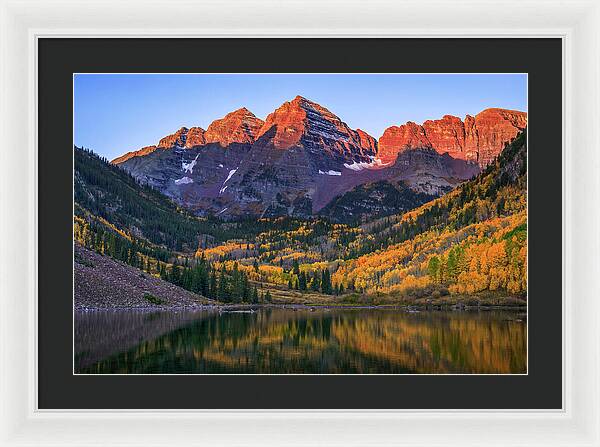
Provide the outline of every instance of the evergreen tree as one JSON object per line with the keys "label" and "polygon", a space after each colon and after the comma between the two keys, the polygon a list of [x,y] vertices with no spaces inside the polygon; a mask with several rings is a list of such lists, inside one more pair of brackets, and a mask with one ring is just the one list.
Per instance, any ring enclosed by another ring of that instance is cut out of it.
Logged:
{"label": "evergreen tree", "polygon": [[251,292],[250,287],[247,276],[243,273],[242,274],[241,299],[242,302],[250,302],[251,298]]}
{"label": "evergreen tree", "polygon": [[233,268],[231,278],[230,297],[232,302],[240,302],[242,293],[242,285],[241,276],[238,268],[238,264],[236,261],[233,265]]}
{"label": "evergreen tree", "polygon": [[320,279],[321,275],[320,270],[316,270],[313,277],[312,276],[311,286],[311,290],[317,292],[320,290]]}
{"label": "evergreen tree", "polygon": [[305,272],[301,272],[298,279],[298,286],[299,290],[303,291],[307,290],[307,279],[306,274]]}
{"label": "evergreen tree", "polygon": [[209,291],[209,280],[207,268],[206,263],[202,263],[199,267],[198,276],[198,289],[201,294],[208,297]]}
{"label": "evergreen tree", "polygon": [[327,294],[332,294],[333,290],[332,289],[331,278],[329,270],[326,268],[322,271],[321,278],[321,289],[322,293]]}
{"label": "evergreen tree", "polygon": [[209,284],[209,292],[208,294],[209,298],[217,299],[218,291],[217,280],[217,276],[216,271],[212,268],[211,272]]}
{"label": "evergreen tree", "polygon": [[216,298],[221,301],[225,302],[229,302],[230,298],[225,270],[225,266],[223,265],[220,272],[218,282]]}
{"label": "evergreen tree", "polygon": [[180,285],[181,276],[180,275],[180,270],[176,260],[175,260],[171,270],[170,282],[176,285]]}

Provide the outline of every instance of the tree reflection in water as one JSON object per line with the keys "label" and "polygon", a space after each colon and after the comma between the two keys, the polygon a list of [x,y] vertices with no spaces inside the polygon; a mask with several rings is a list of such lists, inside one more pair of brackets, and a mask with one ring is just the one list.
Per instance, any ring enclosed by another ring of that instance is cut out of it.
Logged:
{"label": "tree reflection in water", "polygon": [[526,349],[527,337],[526,316],[506,311],[462,312],[432,312],[407,313],[400,310],[366,309],[319,309],[315,311],[266,308],[253,313],[181,312],[99,311],[75,314],[75,365],[77,373],[164,373],[252,373],[282,374],[290,373],[342,374],[347,373],[526,373],[527,356]]}

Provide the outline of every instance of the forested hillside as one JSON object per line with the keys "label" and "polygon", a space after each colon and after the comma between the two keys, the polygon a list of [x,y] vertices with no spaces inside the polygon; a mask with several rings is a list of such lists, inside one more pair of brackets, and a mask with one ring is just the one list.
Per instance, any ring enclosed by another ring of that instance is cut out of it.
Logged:
{"label": "forested hillside", "polygon": [[75,165],[75,215],[116,228],[132,237],[175,251],[194,252],[199,246],[221,242],[258,233],[272,227],[268,221],[244,220],[226,223],[216,219],[196,217],[156,190],[140,183],[125,171],[89,150],[74,147]]}
{"label": "forested hillside", "polygon": [[153,189],[139,184],[135,179],[121,169],[112,165],[92,152],[75,147],[75,193],[76,215],[87,216],[87,211],[95,218],[102,219],[119,229],[158,245],[180,250],[187,245],[197,246],[199,233],[215,233],[219,227],[211,223],[195,218]]}
{"label": "forested hillside", "polygon": [[[126,172],[87,150],[75,147],[74,241],[100,254],[109,256],[198,294],[225,302],[258,301],[260,297],[257,288],[249,283],[247,275],[237,270],[237,263],[227,272],[223,265],[216,266],[203,259],[194,260],[193,254],[199,247],[216,243],[247,232],[247,226],[258,232],[262,224],[249,223],[224,224],[218,221],[198,218],[178,207],[169,199],[153,189],[140,184]],[[262,294],[262,298],[269,301],[269,295]]]}
{"label": "forested hillside", "polygon": [[[85,150],[75,148],[75,240],[96,252],[108,255],[195,292],[223,301],[249,302],[272,299],[266,290],[293,289],[296,294],[329,295],[342,302],[361,300],[405,301],[444,297],[449,295],[472,296],[485,293],[500,297],[525,296],[527,284],[527,200],[526,131],[522,131],[481,174],[447,194],[410,211],[360,223],[334,223],[325,216],[306,219],[283,217],[229,222],[193,216],[156,191],[140,184],[126,172]],[[366,185],[358,195],[365,207],[363,221],[368,214],[370,188]],[[330,211],[338,214],[343,212],[345,198],[334,203]],[[396,190],[392,195],[400,201],[405,199]]]}
{"label": "forested hillside", "polygon": [[526,130],[504,149],[503,153],[483,173],[444,196],[396,218],[380,222],[371,226],[367,237],[359,239],[350,245],[353,251],[362,255],[341,263],[333,276],[333,281],[348,284],[365,291],[390,293],[400,295],[424,296],[433,292],[470,294],[485,291],[503,291],[510,294],[520,295],[526,293],[527,281],[527,201]]}
{"label": "forested hillside", "polygon": [[327,206],[320,210],[319,214],[335,222],[354,224],[360,223],[364,220],[370,220],[411,210],[435,198],[435,196],[413,191],[403,181],[395,182],[382,180],[357,186],[350,191],[332,200]]}

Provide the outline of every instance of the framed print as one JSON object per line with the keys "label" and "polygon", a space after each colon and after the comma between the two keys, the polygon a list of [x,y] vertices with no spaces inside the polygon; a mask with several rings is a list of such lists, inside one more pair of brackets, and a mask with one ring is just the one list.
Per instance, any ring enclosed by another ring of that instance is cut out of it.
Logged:
{"label": "framed print", "polygon": [[[2,192],[8,241],[3,259],[4,360],[16,358],[6,372],[3,426],[5,443],[104,443],[335,445],[429,444],[500,443],[504,445],[598,445],[597,280],[598,208],[590,205],[596,195],[598,88],[598,8],[592,2],[546,9],[559,28],[506,14],[497,6],[477,7],[462,19],[442,6],[432,17],[439,22],[444,12],[457,19],[455,33],[398,32],[408,21],[389,21],[411,10],[416,23],[426,23],[425,6],[384,4],[376,13],[352,4],[340,15],[358,27],[350,33],[291,5],[270,10],[268,1],[229,11],[226,5],[179,5],[185,32],[149,32],[166,6],[144,8],[137,32],[39,31],[46,5],[29,14],[22,4],[7,2],[3,10],[9,44],[4,42],[5,142],[17,131],[23,151],[7,150]],[[532,31],[474,33],[473,20],[492,13],[506,28]],[[279,33],[271,25],[285,14],[298,14],[298,23]],[[116,23],[94,2],[98,31]],[[95,23],[77,7],[65,30],[80,16],[84,28]],[[212,24],[195,33],[192,18],[202,15]],[[244,14],[261,33],[241,32]],[[369,32],[376,16],[387,31]],[[309,23],[320,24],[324,32],[306,32]],[[534,0],[521,4],[525,11],[540,7]],[[224,29],[211,28],[221,16]],[[16,50],[26,48],[26,64]]]}
{"label": "framed print", "polygon": [[[457,408],[456,401],[435,398],[460,383],[487,390],[462,397],[461,406],[482,408],[511,407],[556,409],[562,406],[560,339],[560,295],[550,292],[561,287],[560,275],[542,276],[553,264],[534,261],[551,257],[550,247],[536,241],[560,237],[559,209],[538,209],[560,172],[560,151],[537,150],[561,139],[560,126],[549,126],[540,137],[527,123],[534,112],[545,122],[560,121],[561,47],[560,40],[362,40],[290,39],[66,40],[39,41],[40,69],[53,80],[60,54],[76,55],[74,45],[97,46],[80,68],[72,67],[64,87],[74,95],[67,136],[74,135],[73,160],[40,156],[44,166],[73,166],[71,187],[73,230],[67,232],[56,211],[39,228],[57,230],[47,249],[59,256],[59,227],[70,240],[63,253],[75,261],[67,276],[49,269],[47,290],[64,284],[73,289],[65,322],[59,323],[58,305],[40,298],[40,315],[52,312],[53,318],[39,321],[50,335],[61,328],[73,342],[69,369],[44,367],[67,352],[39,351],[47,385],[39,387],[40,406],[80,407],[83,393],[64,394],[65,388],[90,383],[84,405],[131,406],[119,403],[118,384],[127,384],[129,399],[146,394],[129,376],[160,382],[153,399],[165,399],[175,388],[203,380],[203,408],[283,408],[291,398],[299,408],[353,408],[359,399],[372,408]],[[415,67],[419,54],[444,54],[444,44],[463,51],[479,45],[491,54],[512,54],[516,44],[539,56],[498,64],[488,73],[434,72],[426,57],[423,67]],[[135,73],[117,66],[104,74],[95,69],[141,53],[147,45],[157,51],[206,54],[213,64],[189,73],[171,68]],[[315,68],[291,61],[274,73],[261,73],[255,56],[243,63],[251,72],[234,73],[225,56],[246,46],[265,54],[281,52],[311,53]],[[343,72],[327,55],[360,50],[371,53],[410,52],[414,74],[393,59],[365,74],[346,61]],[[414,389],[419,382],[440,392],[404,394],[401,405],[395,393],[372,393],[372,389]],[[54,104],[65,93],[39,79],[40,101]],[[479,110],[429,119],[429,108],[458,110],[470,102]],[[64,126],[50,123],[55,114],[39,120],[44,141]],[[139,134],[140,149],[119,150],[120,141]],[[175,132],[159,131],[152,146],[144,135],[153,128],[168,128],[167,120]],[[281,391],[254,397],[262,382]],[[407,118],[393,125],[399,103],[405,103]],[[191,393],[176,406],[195,408],[197,396]],[[530,316],[543,301],[545,318],[530,322]],[[353,126],[346,123],[341,107],[356,116]],[[114,393],[103,387],[104,375],[112,376]],[[325,388],[329,394],[315,397],[304,390]],[[538,289],[545,300],[531,298]],[[509,396],[502,387],[520,391]],[[348,89],[360,102],[349,101]],[[422,118],[408,119],[422,109]],[[348,396],[347,386],[360,390]],[[329,71],[314,72],[324,63]]]}

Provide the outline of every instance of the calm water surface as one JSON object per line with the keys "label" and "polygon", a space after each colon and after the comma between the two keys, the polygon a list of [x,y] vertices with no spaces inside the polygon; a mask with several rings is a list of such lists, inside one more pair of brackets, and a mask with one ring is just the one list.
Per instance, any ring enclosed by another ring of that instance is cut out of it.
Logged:
{"label": "calm water surface", "polygon": [[526,373],[527,355],[526,348],[527,336],[526,317],[524,313],[504,311],[460,312],[425,311],[416,313],[387,309],[318,309],[314,311],[271,308],[264,308],[252,313],[206,311],[101,311],[77,312],[75,316],[75,372],[80,373],[139,373],[148,374],[171,373],[324,373]]}

